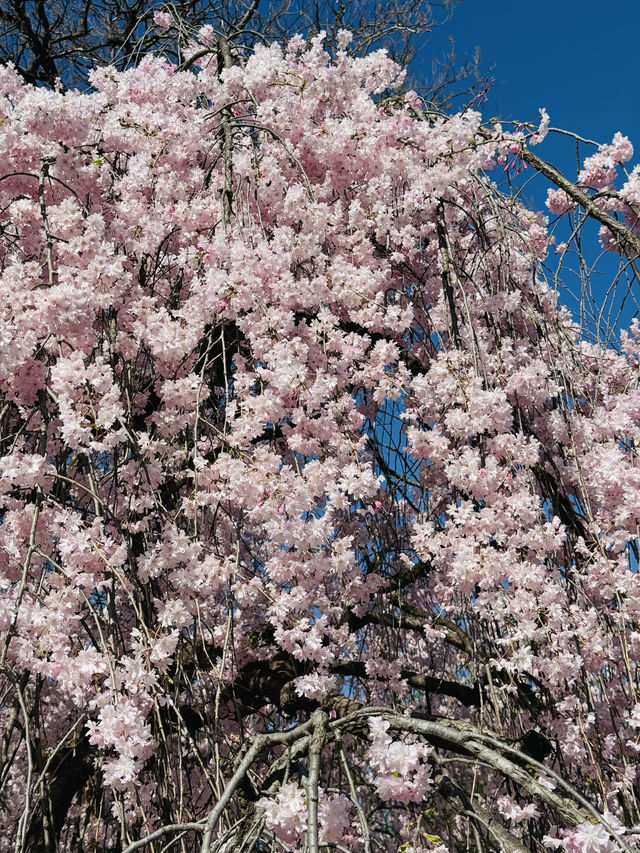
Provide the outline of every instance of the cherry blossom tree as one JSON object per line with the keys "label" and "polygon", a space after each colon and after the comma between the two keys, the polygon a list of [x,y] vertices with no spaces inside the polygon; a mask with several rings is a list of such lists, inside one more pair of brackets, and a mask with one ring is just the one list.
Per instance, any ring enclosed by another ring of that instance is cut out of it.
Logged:
{"label": "cherry blossom tree", "polygon": [[402,88],[402,72],[384,51],[352,56],[343,30],[328,53],[322,35],[256,47],[249,56],[205,26],[185,49],[187,69],[150,55],[128,70],[96,69],[88,93],[32,87],[11,67],[2,68],[0,210],[0,719],[1,851],[341,851],[400,853],[460,851],[638,851],[640,617],[638,566],[640,392],[638,323],[622,333],[617,349],[589,341],[545,280],[543,263],[551,244],[546,219],[498,190],[491,175],[526,162],[554,181],[549,210],[562,217],[579,210],[601,224],[603,245],[636,271],[640,169],[624,172],[632,147],[620,134],[586,160],[579,182],[568,181],[531,149],[549,130],[546,113],[537,128],[486,126],[473,111],[445,117]]}

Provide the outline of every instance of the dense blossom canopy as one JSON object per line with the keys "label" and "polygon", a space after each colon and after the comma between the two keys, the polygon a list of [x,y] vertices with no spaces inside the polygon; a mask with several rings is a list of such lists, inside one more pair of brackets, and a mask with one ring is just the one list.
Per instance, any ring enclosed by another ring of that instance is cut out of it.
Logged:
{"label": "dense blossom canopy", "polygon": [[[232,62],[226,43],[184,72],[151,56],[129,71],[94,71],[90,94],[25,86],[11,67],[0,70],[0,424],[1,850],[136,850],[156,850],[401,851],[559,848],[574,853],[633,850],[638,811],[640,588],[636,575],[640,513],[638,328],[632,328],[617,351],[586,342],[540,274],[549,243],[545,220],[498,192],[486,173],[521,156],[546,133],[546,114],[535,138],[484,128],[475,112],[446,117],[424,113],[414,93],[389,95],[402,76],[384,52],[351,59],[346,32],[336,57],[325,54],[321,38],[259,48],[242,64]],[[637,174],[615,193],[618,165],[633,153],[620,135],[588,162],[573,195],[561,187],[550,194],[549,208],[560,215],[604,186],[607,198],[587,201],[634,237]],[[620,233],[605,230],[604,244],[626,252]]]}

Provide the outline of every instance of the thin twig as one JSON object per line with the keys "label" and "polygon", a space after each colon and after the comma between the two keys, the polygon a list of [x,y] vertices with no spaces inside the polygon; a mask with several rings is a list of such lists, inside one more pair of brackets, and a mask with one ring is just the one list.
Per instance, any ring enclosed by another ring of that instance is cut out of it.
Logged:
{"label": "thin twig", "polygon": [[164,826],[141,838],[133,842],[123,849],[122,853],[130,853],[143,847],[160,838],[165,834],[173,832],[185,833],[189,831],[194,831],[202,833],[205,829],[206,824],[204,819],[199,822],[195,822],[176,824],[171,824]]}
{"label": "thin twig", "polygon": [[369,828],[365,813],[358,799],[357,792],[347,757],[341,742],[338,750],[340,750],[340,756],[344,771],[348,782],[351,798],[357,813],[361,828],[361,830],[364,853],[371,853],[371,841]]}

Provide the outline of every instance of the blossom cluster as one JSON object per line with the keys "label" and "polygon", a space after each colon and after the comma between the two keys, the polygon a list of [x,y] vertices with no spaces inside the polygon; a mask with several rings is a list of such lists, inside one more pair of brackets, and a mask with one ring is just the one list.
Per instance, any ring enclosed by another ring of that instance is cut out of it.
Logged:
{"label": "blossom cluster", "polygon": [[[292,782],[282,785],[275,797],[263,799],[257,804],[263,808],[267,826],[285,846],[289,850],[301,850],[307,829],[307,799],[305,790],[296,783]],[[319,801],[318,815],[320,844],[343,844],[350,833],[352,821],[352,804],[347,796],[339,795],[331,797],[322,792]]]}
{"label": "blossom cluster", "polygon": [[[576,189],[587,192],[591,203],[604,213],[616,216],[625,224],[631,234],[636,235],[640,232],[637,204],[640,199],[640,171],[637,166],[628,171],[620,168],[623,164],[632,159],[634,152],[633,146],[629,139],[617,131],[611,143],[600,145],[595,153],[586,157],[578,174]],[[576,199],[571,197],[564,188],[548,189],[546,205],[550,212],[557,215],[568,213],[576,208]],[[600,228],[600,243],[605,250],[620,252],[619,239],[605,223]]]}
{"label": "blossom cluster", "polygon": [[419,803],[425,798],[431,786],[431,769],[427,760],[433,750],[425,744],[395,740],[388,733],[390,724],[381,718],[369,717],[369,725],[371,742],[369,747],[368,760],[375,774],[374,785],[378,796],[385,801],[391,800],[406,803],[414,802]]}

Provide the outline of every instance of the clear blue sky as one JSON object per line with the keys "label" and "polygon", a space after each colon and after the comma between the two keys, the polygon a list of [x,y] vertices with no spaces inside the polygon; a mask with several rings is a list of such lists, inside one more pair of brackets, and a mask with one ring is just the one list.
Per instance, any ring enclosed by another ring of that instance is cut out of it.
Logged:
{"label": "clear blue sky", "polygon": [[481,49],[485,69],[493,68],[491,75],[495,81],[483,110],[486,116],[497,114],[507,118],[535,120],[539,107],[547,107],[552,125],[571,129],[585,136],[606,143],[617,129],[629,136],[640,154],[640,118],[638,99],[640,12],[640,0],[610,0],[606,2],[591,0],[533,0],[527,4],[502,0],[465,0],[454,12],[452,21],[435,31],[422,56],[447,47],[447,36],[453,36],[458,57],[471,56],[476,46]]}
{"label": "clear blue sky", "polygon": [[[431,64],[431,56],[441,54],[450,48],[448,37],[453,37],[458,58],[472,57],[475,47],[480,47],[484,69],[494,81],[481,111],[486,119],[493,117],[535,122],[540,107],[547,107],[552,126],[571,130],[586,138],[606,144],[618,130],[630,138],[635,148],[634,163],[640,162],[639,58],[640,0],[610,0],[604,3],[593,0],[534,0],[528,3],[500,0],[465,0],[454,10],[452,21],[433,31],[418,60],[427,77]],[[551,135],[536,150],[537,154],[559,166],[571,179],[576,177],[575,144],[566,138]],[[591,277],[596,307],[612,299],[605,296],[618,265],[611,254],[598,262],[598,272]],[[530,207],[544,211],[547,183],[539,177],[525,188],[523,198]],[[625,326],[636,311],[634,300],[626,299],[620,316],[616,321],[617,307],[610,317],[616,327]],[[582,246],[593,259],[600,253],[593,227],[590,246]],[[561,291],[560,298],[575,311],[577,303]],[[615,302],[620,303],[625,289],[618,287]],[[583,156],[595,150],[584,148]]]}

